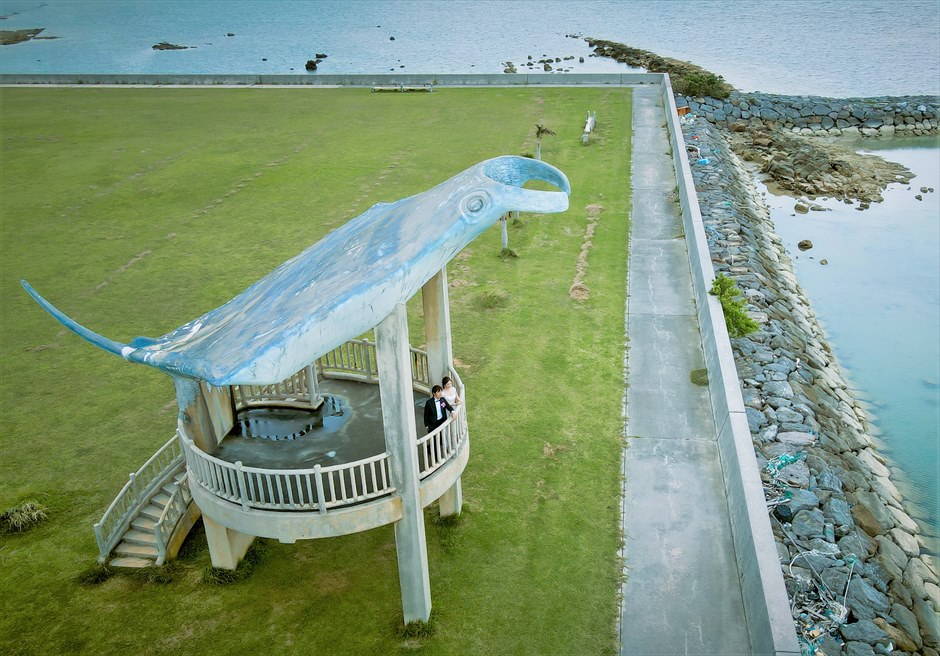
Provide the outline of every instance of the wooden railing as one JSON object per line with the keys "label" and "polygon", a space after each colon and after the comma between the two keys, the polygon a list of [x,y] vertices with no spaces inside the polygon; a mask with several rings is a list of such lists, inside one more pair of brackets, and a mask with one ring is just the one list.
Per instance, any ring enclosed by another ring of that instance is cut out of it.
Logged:
{"label": "wooden railing", "polygon": [[396,489],[391,485],[388,467],[389,452],[354,462],[326,467],[316,465],[311,469],[297,469],[277,470],[242,466],[242,462],[228,463],[203,452],[183,435],[182,442],[189,470],[199,485],[216,496],[241,505],[243,509],[280,510],[304,511],[317,510],[322,514],[332,509],[355,504],[391,494]]}
{"label": "wooden railing", "polygon": [[462,402],[457,411],[442,425],[427,435],[417,439],[419,478],[425,478],[433,473],[444,464],[457,452],[461,444],[468,435],[468,430],[466,418],[467,406],[465,395],[465,389],[460,378],[454,370],[450,368],[450,376]]}
{"label": "wooden railing", "polygon": [[[367,340],[350,340],[319,358],[317,362],[317,369],[325,378],[334,377],[348,378],[378,384],[376,346],[374,342]],[[410,352],[413,385],[417,389],[428,392],[431,386],[427,353],[412,346]]]}
{"label": "wooden railing", "polygon": [[162,486],[179,468],[183,460],[177,433],[165,444],[135,473],[129,474],[129,479],[98,522],[93,526],[99,550],[99,563],[104,563],[111,551],[117,544],[143,505],[148,503],[154,492]]}
{"label": "wooden railing", "polygon": [[368,340],[350,340],[320,357],[317,361],[317,368],[325,378],[337,373],[345,374],[341,377],[350,377],[368,382],[378,382],[377,360],[375,343]]}
{"label": "wooden railing", "polygon": [[297,372],[287,379],[278,383],[269,385],[232,385],[233,400],[237,408],[243,408],[255,403],[270,403],[274,402],[297,403],[304,405],[310,405],[313,401],[310,397],[308,378],[313,369],[309,367]]}
{"label": "wooden railing", "polygon": [[173,485],[173,490],[166,505],[154,527],[158,557],[155,564],[160,567],[166,560],[168,543],[179,521],[187,511],[192,499],[187,479]]}

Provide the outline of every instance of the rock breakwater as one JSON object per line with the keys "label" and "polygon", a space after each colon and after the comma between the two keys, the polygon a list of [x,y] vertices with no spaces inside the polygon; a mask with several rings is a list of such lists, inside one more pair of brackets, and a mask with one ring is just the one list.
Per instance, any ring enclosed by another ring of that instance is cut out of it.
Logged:
{"label": "rock breakwater", "polygon": [[940,98],[928,96],[885,97],[837,99],[814,96],[795,96],[734,91],[726,98],[676,96],[677,107],[689,107],[692,112],[700,115],[713,124],[731,129],[734,125],[786,130],[805,136],[842,136],[881,137],[926,135],[936,133],[940,124]]}
{"label": "rock breakwater", "polygon": [[881,202],[884,188],[892,182],[908,183],[913,175],[907,168],[875,156],[858,154],[848,144],[835,142],[834,137],[851,137],[858,138],[931,135],[937,133],[940,122],[940,98],[923,97],[847,99],[841,100],[808,96],[783,96],[767,94],[733,92],[727,99],[677,97],[677,107],[688,107],[690,112],[731,133],[733,149],[746,160],[755,162],[781,190],[792,195],[827,196],[861,203],[860,209],[866,209],[871,202]]}
{"label": "rock breakwater", "polygon": [[725,134],[704,118],[688,118],[683,127],[686,143],[698,145],[709,164],[693,163],[692,170],[714,269],[734,279],[747,297],[750,315],[760,323],[759,331],[732,342],[756,458],[760,466],[777,549],[804,652],[831,656],[883,653],[936,655],[940,645],[939,594],[936,560],[927,550],[917,523],[905,512],[901,493],[892,482],[887,464],[874,447],[865,411],[847,386],[822,330],[793,273],[792,264],[742,161],[733,151]]}

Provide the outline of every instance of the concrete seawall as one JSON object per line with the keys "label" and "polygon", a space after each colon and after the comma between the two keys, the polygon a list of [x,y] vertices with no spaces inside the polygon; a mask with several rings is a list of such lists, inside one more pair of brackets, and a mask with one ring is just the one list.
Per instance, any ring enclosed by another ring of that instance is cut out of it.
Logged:
{"label": "concrete seawall", "polygon": [[752,651],[761,654],[800,654],[791,617],[788,597],[777,558],[760,477],[755,458],[730,341],[719,300],[708,293],[714,277],[705,231],[668,76],[664,76],[662,89],[678,186],[678,199],[681,207],[692,274],[693,290],[702,336],[713,414],[718,433],[718,443],[732,523],[732,530]]}
{"label": "concrete seawall", "polygon": [[661,76],[657,74],[630,73],[612,74],[362,74],[336,75],[311,74],[283,75],[111,74],[0,74],[0,85],[173,85],[198,86],[283,86],[360,87],[404,85],[467,86],[524,86],[533,85],[564,86],[591,86],[649,84],[658,84]]}

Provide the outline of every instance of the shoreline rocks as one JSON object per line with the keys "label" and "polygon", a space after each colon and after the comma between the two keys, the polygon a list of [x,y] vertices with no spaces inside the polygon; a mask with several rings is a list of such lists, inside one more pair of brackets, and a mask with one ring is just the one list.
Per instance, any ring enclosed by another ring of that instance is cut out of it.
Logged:
{"label": "shoreline rocks", "polygon": [[914,175],[904,167],[875,156],[859,154],[844,144],[830,143],[837,137],[866,138],[933,135],[940,129],[940,96],[919,96],[834,99],[820,96],[800,96],[737,91],[718,76],[694,64],[664,57],[615,42],[586,38],[586,42],[595,49],[594,54],[654,72],[669,72],[678,108],[683,108],[732,134],[734,150],[746,160],[756,162],[781,190],[795,196],[825,196],[860,202],[862,211],[872,202],[881,202],[883,189],[891,182],[908,183]]}
{"label": "shoreline rocks", "polygon": [[940,98],[923,96],[837,99],[809,96],[788,96],[734,91],[725,99],[702,97],[676,97],[677,107],[686,107],[712,124],[731,133],[734,150],[746,160],[756,162],[780,189],[793,195],[830,196],[862,203],[865,210],[870,202],[881,202],[884,188],[892,182],[908,183],[914,175],[906,168],[873,155],[860,155],[847,145],[833,142],[837,137],[866,138],[931,135],[937,133],[940,125]]}
{"label": "shoreline rocks", "polygon": [[882,97],[837,99],[817,96],[799,96],[749,92],[732,91],[727,98],[676,96],[677,107],[688,106],[692,112],[704,116],[710,123],[733,130],[733,126],[758,127],[771,130],[779,128],[799,135],[826,137],[844,136],[863,137],[916,136],[936,133],[940,119],[940,98],[933,96]]}
{"label": "shoreline rocks", "polygon": [[189,49],[190,46],[179,45],[170,43],[165,41],[154,45],[152,47],[153,50],[178,50]]}
{"label": "shoreline rocks", "polygon": [[642,68],[648,71],[668,73],[674,90],[677,94],[682,92],[691,80],[699,82],[707,82],[713,90],[713,94],[722,98],[726,97],[735,89],[721,77],[697,65],[667,57],[663,57],[653,52],[635,48],[616,42],[588,37],[584,39],[593,50],[592,57],[607,57],[635,68]]}
{"label": "shoreline rocks", "polygon": [[40,37],[39,34],[43,32],[45,28],[35,28],[31,29],[9,30],[0,30],[0,45],[10,45],[24,42],[35,39],[56,39],[59,37],[51,36]]}
{"label": "shoreline rocks", "polygon": [[686,141],[709,149],[712,165],[691,167],[715,271],[733,278],[749,300],[749,312],[761,325],[757,332],[732,342],[757,460],[761,470],[779,558],[794,609],[796,629],[804,640],[829,656],[861,653],[936,654],[940,644],[937,610],[940,605],[936,560],[923,550],[923,537],[916,522],[904,511],[902,496],[891,481],[885,459],[875,450],[863,405],[853,398],[820,326],[793,273],[792,264],[748,173],[724,134],[702,117],[684,123]]}

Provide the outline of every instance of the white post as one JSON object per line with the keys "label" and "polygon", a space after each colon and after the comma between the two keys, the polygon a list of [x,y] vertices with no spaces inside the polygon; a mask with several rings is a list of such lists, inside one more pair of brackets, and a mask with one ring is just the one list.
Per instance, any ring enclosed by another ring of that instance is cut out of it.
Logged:
{"label": "white post", "polygon": [[316,409],[320,407],[324,400],[319,391],[318,377],[316,368],[312,363],[305,368],[308,395],[311,408]]}
{"label": "white post", "polygon": [[507,223],[508,215],[504,215],[500,218],[501,232],[501,237],[502,249],[504,250],[508,249],[509,245]]}
{"label": "white post", "polygon": [[422,299],[429,368],[430,385],[440,384],[443,377],[448,375],[453,361],[446,266],[432,277],[422,288]]}
{"label": "white post", "polygon": [[376,326],[376,347],[383,421],[386,446],[390,453],[389,466],[391,481],[401,497],[403,516],[395,525],[396,544],[404,622],[428,621],[431,609],[430,589],[423,509],[420,497],[416,443],[416,433],[406,307],[399,303],[392,312]]}
{"label": "white post", "polygon": [[[444,376],[448,375],[453,362],[446,266],[427,282],[422,289],[425,329],[431,385],[438,384]],[[441,516],[456,515],[460,514],[462,505],[462,490],[460,477],[440,499],[439,505]]]}

